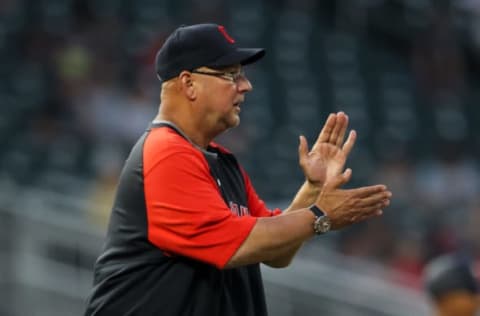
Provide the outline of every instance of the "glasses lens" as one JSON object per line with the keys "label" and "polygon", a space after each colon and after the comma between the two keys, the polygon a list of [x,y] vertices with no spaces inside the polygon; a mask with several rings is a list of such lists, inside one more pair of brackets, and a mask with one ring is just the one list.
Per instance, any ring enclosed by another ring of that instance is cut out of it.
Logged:
{"label": "glasses lens", "polygon": [[[223,78],[233,82],[236,83],[240,82],[241,80],[245,80],[246,78],[243,68],[238,71],[230,72],[223,72],[219,70],[212,72],[208,71],[208,72],[198,70],[194,70],[191,72],[195,73],[213,76],[219,77],[223,77]],[[214,70],[216,69],[211,69]]]}
{"label": "glasses lens", "polygon": [[241,80],[246,79],[245,74],[243,70],[243,69],[237,72],[231,73],[233,81],[238,82]]}

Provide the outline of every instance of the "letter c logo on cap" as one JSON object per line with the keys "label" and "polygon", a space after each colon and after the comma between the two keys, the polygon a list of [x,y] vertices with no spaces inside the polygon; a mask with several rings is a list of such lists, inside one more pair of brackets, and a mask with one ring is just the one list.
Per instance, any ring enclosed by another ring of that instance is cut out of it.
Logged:
{"label": "letter c logo on cap", "polygon": [[218,29],[223,36],[225,37],[228,42],[232,44],[236,42],[235,41],[226,31],[225,27],[221,25],[220,26],[219,24]]}

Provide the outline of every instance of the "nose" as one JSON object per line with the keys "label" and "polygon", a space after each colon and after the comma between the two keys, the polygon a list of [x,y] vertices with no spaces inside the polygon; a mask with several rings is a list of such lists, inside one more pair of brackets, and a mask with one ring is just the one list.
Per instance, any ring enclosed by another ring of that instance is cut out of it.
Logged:
{"label": "nose", "polygon": [[251,82],[244,76],[237,82],[237,88],[239,92],[244,93],[252,91],[253,89]]}

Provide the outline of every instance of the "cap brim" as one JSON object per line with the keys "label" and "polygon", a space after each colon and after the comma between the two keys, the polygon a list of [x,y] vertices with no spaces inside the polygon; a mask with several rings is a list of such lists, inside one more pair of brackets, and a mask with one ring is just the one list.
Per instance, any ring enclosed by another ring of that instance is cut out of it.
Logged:
{"label": "cap brim", "polygon": [[213,62],[205,66],[212,67],[223,67],[240,64],[241,65],[245,65],[253,63],[257,61],[262,58],[265,54],[265,49],[261,48],[237,48],[236,50],[229,54],[222,56]]}

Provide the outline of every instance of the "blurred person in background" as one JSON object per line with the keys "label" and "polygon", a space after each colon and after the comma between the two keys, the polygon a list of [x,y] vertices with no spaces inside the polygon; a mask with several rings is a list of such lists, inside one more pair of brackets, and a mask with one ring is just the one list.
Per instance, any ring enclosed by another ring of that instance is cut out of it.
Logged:
{"label": "blurred person in background", "polygon": [[243,66],[259,60],[265,53],[264,49],[240,48],[222,26],[213,23],[181,27],[174,31],[161,48],[156,59],[157,73],[162,82],[160,111],[149,128],[133,148],[122,172],[110,219],[104,250],[95,265],[93,290],[88,300],[86,315],[267,315],[259,263],[279,268],[288,265],[303,242],[311,238],[382,214],[382,209],[389,205],[391,194],[383,184],[346,190],[339,188],[350,180],[351,169],[344,170],[346,160],[355,142],[356,133],[352,130],[344,142],[349,119],[344,113],[330,114],[310,152],[305,137],[300,137],[299,162],[306,179],[287,210],[270,210],[257,195],[246,172],[228,150],[213,142],[214,138],[240,123],[239,113],[246,94],[253,88],[243,71]]}
{"label": "blurred person in background", "polygon": [[472,316],[479,315],[480,309],[480,298],[478,281],[473,273],[471,264],[463,258],[456,255],[451,254],[441,256],[436,258],[426,265],[425,270],[425,285],[428,293],[433,300],[435,312],[435,316]]}

